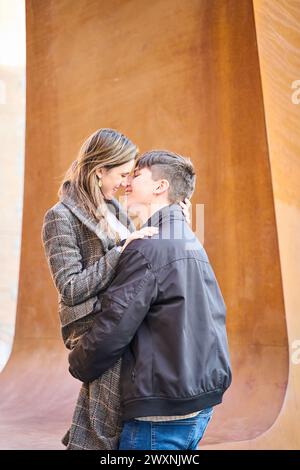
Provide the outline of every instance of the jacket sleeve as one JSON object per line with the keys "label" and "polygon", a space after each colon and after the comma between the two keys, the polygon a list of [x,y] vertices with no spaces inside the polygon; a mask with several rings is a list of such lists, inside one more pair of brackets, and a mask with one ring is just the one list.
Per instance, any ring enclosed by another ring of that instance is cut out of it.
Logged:
{"label": "jacket sleeve", "polygon": [[91,382],[100,376],[116,363],[132,340],[135,334],[157,296],[157,282],[151,266],[141,253],[130,246],[136,246],[140,240],[136,240],[126,248],[121,256],[116,276],[103,296],[101,310],[95,319],[90,329],[82,337],[69,355],[70,373],[76,378],[84,382]]}
{"label": "jacket sleeve", "polygon": [[95,296],[101,290],[106,288],[115,274],[115,269],[120,257],[120,253],[117,247],[113,248],[93,264],[87,268],[83,270],[82,262],[82,258],[72,223],[63,213],[56,212],[51,209],[45,215],[42,231],[42,239],[48,263],[54,283],[60,294],[63,302],[69,306],[73,306],[83,302],[91,297]]}

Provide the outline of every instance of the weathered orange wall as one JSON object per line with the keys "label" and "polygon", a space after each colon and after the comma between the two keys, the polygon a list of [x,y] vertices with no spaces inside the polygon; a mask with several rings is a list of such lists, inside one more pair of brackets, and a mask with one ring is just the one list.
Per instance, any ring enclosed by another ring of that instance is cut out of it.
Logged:
{"label": "weathered orange wall", "polygon": [[[254,0],[254,5],[263,91],[271,173],[278,237],[283,288],[290,355],[288,385],[282,409],[273,426],[258,438],[238,443],[227,443],[221,447],[236,449],[300,449],[300,433],[299,429],[300,415],[300,312],[299,284],[300,274],[300,243],[299,238],[300,226],[300,98],[299,88],[300,84],[300,2],[279,0]],[[278,366],[275,359],[269,366],[274,369]],[[266,397],[266,407],[274,398]]]}

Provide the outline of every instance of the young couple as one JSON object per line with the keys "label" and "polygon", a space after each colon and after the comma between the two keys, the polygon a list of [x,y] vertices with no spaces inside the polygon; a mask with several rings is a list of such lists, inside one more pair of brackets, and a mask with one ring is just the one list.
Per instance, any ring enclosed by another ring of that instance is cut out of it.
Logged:
{"label": "young couple", "polygon": [[[149,151],[137,159],[138,149],[126,136],[112,129],[100,129],[87,139],[65,177],[59,191],[59,201],[45,215],[42,234],[46,255],[54,282],[59,293],[59,310],[65,346],[70,349],[69,361],[71,374],[83,382],[69,430],[63,439],[67,449],[124,450],[196,449],[210,420],[214,406],[221,403],[223,394],[232,382],[225,321],[226,309],[219,287],[205,251],[187,223],[188,205],[195,186],[195,175],[192,164],[188,159],[169,151]],[[128,209],[138,206],[143,227],[137,231],[125,210],[114,196],[119,187],[125,188]]]}

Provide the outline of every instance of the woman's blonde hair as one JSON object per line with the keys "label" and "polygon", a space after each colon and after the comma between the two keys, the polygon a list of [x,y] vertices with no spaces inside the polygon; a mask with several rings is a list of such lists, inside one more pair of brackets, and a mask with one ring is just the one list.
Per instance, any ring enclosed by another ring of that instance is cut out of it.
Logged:
{"label": "woman's blonde hair", "polygon": [[107,208],[103,194],[100,188],[96,170],[104,167],[110,169],[121,165],[135,159],[138,153],[138,148],[123,134],[113,129],[106,128],[102,128],[93,133],[83,144],[76,159],[67,171],[61,183],[58,193],[59,198],[65,193],[65,183],[69,182],[73,192],[75,192],[76,197],[88,213],[96,219],[101,226],[111,238],[116,239],[116,234],[107,222],[106,218]]}

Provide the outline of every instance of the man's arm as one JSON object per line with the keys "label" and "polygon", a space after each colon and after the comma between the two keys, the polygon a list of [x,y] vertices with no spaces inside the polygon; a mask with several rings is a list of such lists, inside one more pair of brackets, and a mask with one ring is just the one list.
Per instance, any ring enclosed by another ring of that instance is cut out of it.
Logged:
{"label": "man's arm", "polygon": [[[148,261],[140,252],[128,246],[120,258],[116,276],[104,294],[100,311],[89,330],[83,335],[69,355],[70,373],[76,378],[84,382],[90,382],[97,378],[116,363],[132,340],[136,332],[149,310],[151,304],[157,295],[157,285],[155,276]],[[135,246],[138,242],[132,242]]]}

